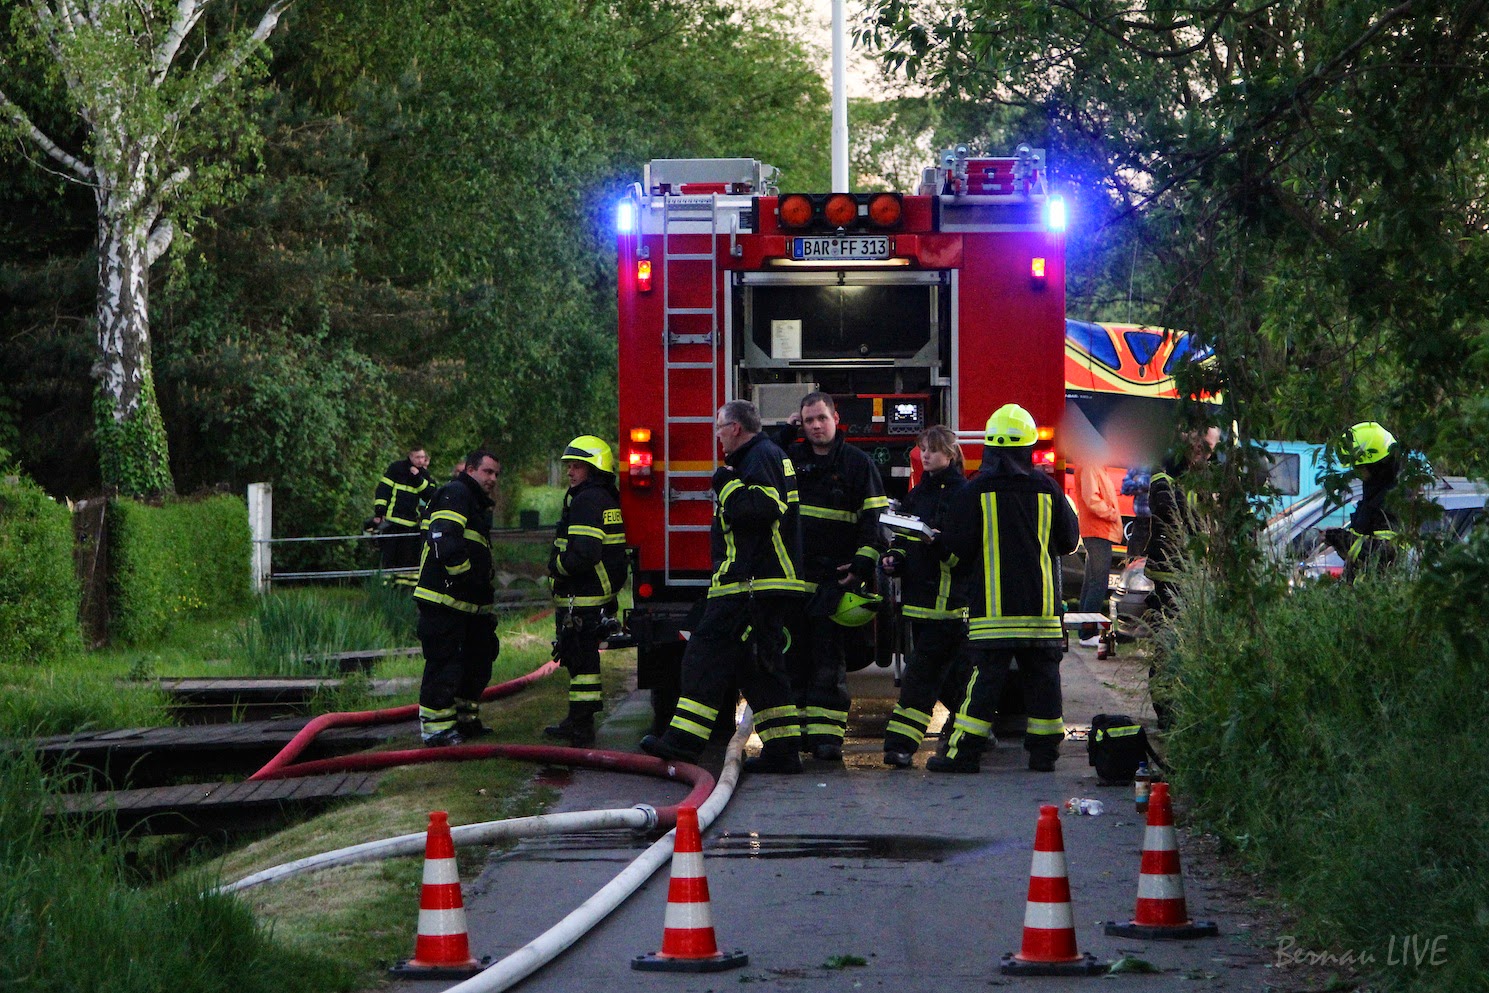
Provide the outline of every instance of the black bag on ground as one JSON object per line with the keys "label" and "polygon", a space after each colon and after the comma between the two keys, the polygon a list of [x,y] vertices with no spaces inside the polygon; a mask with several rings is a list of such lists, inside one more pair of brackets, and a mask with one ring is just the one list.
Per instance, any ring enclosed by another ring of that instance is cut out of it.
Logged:
{"label": "black bag on ground", "polygon": [[1095,768],[1101,784],[1131,783],[1139,764],[1155,756],[1147,740],[1145,731],[1140,722],[1128,715],[1097,714],[1093,717],[1087,743],[1089,764]]}

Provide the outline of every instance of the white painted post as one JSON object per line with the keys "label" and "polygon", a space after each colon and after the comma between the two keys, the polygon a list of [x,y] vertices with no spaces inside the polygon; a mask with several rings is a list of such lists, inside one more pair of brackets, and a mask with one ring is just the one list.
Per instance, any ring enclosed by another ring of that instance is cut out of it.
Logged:
{"label": "white painted post", "polygon": [[264,593],[269,591],[272,572],[271,561],[271,547],[267,540],[272,536],[272,484],[264,482],[249,484],[247,491],[248,514],[252,541],[251,566],[253,588],[256,593]]}

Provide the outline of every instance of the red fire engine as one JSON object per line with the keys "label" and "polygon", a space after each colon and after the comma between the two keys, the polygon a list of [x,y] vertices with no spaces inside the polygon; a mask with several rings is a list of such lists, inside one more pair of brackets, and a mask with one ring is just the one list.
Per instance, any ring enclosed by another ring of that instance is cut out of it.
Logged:
{"label": "red fire engine", "polygon": [[960,148],[943,153],[940,166],[926,169],[917,194],[779,194],[774,169],[753,159],[653,160],[618,212],[620,494],[635,564],[634,605],[625,622],[638,647],[638,683],[653,690],[658,711],[670,709],[689,611],[706,593],[710,572],[711,476],[720,459],[713,428],[716,408],[734,398],[756,403],[769,430],[795,412],[804,393],[819,389],[834,395],[847,439],[873,456],[892,498],[908,491],[917,432],[933,423],[954,426],[976,468],[985,420],[1001,403],[1016,402],[1028,409],[1041,427],[1036,463],[1056,472],[1054,428],[1062,413],[1065,389],[1064,201],[1049,190],[1044,151],[1022,146],[1010,157],[977,157]]}

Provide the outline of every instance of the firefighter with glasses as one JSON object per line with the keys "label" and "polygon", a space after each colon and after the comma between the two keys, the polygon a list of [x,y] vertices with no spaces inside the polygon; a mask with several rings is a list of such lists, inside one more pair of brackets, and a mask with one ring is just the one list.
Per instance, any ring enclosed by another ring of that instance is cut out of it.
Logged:
{"label": "firefighter with glasses", "polygon": [[799,722],[784,664],[784,616],[803,595],[797,489],[792,465],[779,448],[761,433],[761,420],[754,404],[736,399],[721,406],[715,417],[716,434],[726,460],[713,474],[712,486],[716,497],[710,539],[713,572],[702,616],[687,643],[681,667],[680,698],[667,731],[661,735],[648,735],[639,743],[643,751],[660,758],[692,762],[699,758],[733,689],[738,686],[754,711],[754,729],[764,745],[760,754],[744,762],[746,772],[801,773]]}
{"label": "firefighter with glasses", "polygon": [[600,650],[607,622],[615,617],[617,595],[627,578],[626,538],[616,481],[614,456],[610,445],[596,436],[581,436],[571,441],[560,457],[569,482],[548,563],[555,613],[555,659],[569,671],[568,713],[562,721],[544,728],[543,736],[578,746],[588,746],[595,741],[594,718],[603,708]]}
{"label": "firefighter with glasses", "polygon": [[878,516],[889,505],[877,467],[866,453],[848,444],[840,430],[835,402],[828,393],[810,392],[800,401],[799,428],[803,437],[791,444],[786,452],[797,472],[806,586],[809,598],[791,625],[791,645],[787,658],[794,698],[804,720],[802,750],[822,761],[841,761],[850,705],[845,654],[849,628],[869,621],[880,598],[866,594],[886,545]]}
{"label": "firefighter with glasses", "polygon": [[1017,404],[1006,404],[993,413],[986,426],[982,468],[952,500],[940,540],[955,577],[966,584],[969,624],[965,660],[971,671],[950,735],[944,736],[941,752],[927,761],[927,771],[967,773],[979,772],[980,757],[992,737],[994,713],[1013,661],[1017,662],[1028,717],[1024,741],[1030,771],[1053,772],[1064,733],[1059,665],[1063,653],[1061,555],[1072,552],[1079,542],[1079,519],[1052,478],[1032,466],[1032,454],[1038,431],[1031,415]]}

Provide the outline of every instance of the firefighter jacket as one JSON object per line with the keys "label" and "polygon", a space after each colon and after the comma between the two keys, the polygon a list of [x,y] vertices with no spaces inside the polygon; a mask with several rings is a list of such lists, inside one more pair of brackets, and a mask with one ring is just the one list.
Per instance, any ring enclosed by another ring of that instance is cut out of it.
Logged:
{"label": "firefighter jacket", "polygon": [[[940,552],[935,541],[921,536],[896,533],[889,554],[896,561],[895,570],[901,580],[902,616],[917,620],[947,620],[966,617],[966,599],[961,584],[953,584],[951,564]],[[951,501],[968,484],[959,467],[950,465],[938,471],[926,473],[919,484],[906,497],[901,506],[902,512],[915,517],[934,529],[942,529]]]}
{"label": "firefighter jacket", "polygon": [[419,528],[425,507],[434,494],[437,486],[431,479],[427,469],[417,469],[407,458],[390,464],[376,486],[373,517],[381,517],[394,524],[415,529]]}
{"label": "firefighter jacket", "polygon": [[807,440],[798,440],[786,451],[797,473],[805,574],[809,592],[819,584],[835,584],[842,578],[837,567],[849,563],[858,581],[871,579],[886,545],[878,516],[889,505],[877,467],[866,453],[846,443],[844,435],[837,432],[826,455],[817,456]]}
{"label": "firefighter jacket", "polygon": [[559,606],[600,607],[612,605],[627,576],[626,535],[613,474],[601,473],[569,489],[565,495],[562,513],[557,526],[549,562],[554,602]]}
{"label": "firefighter jacket", "polygon": [[795,471],[778,446],[763,435],[757,435],[726,458],[726,464],[714,472],[715,509],[711,527],[711,551],[714,569],[707,597],[714,598],[755,594],[800,595],[806,590],[801,575],[801,541]]}
{"label": "firefighter jacket", "polygon": [[939,544],[952,565],[954,577],[966,583],[970,641],[1003,648],[1063,646],[1062,612],[1063,608],[1060,556],[1074,551],[1079,541],[1078,519],[1065,496],[1050,477],[990,446],[985,448],[982,470],[953,498]]}
{"label": "firefighter jacket", "polygon": [[1156,582],[1175,582],[1183,568],[1183,550],[1186,538],[1197,526],[1197,495],[1186,490],[1181,482],[1184,472],[1180,463],[1171,460],[1151,476],[1149,495],[1152,512],[1151,529],[1147,548],[1146,577]]}
{"label": "firefighter jacket", "polygon": [[431,504],[418,581],[412,596],[423,603],[471,614],[494,615],[493,565],[489,542],[493,502],[469,475],[463,472],[438,489]]}
{"label": "firefighter jacket", "polygon": [[1338,552],[1345,563],[1345,579],[1352,581],[1359,569],[1367,565],[1385,566],[1391,564],[1395,558],[1400,519],[1385,506],[1398,481],[1400,462],[1393,457],[1370,466],[1370,473],[1364,481],[1362,495],[1345,529],[1328,529],[1324,534],[1325,541]]}

